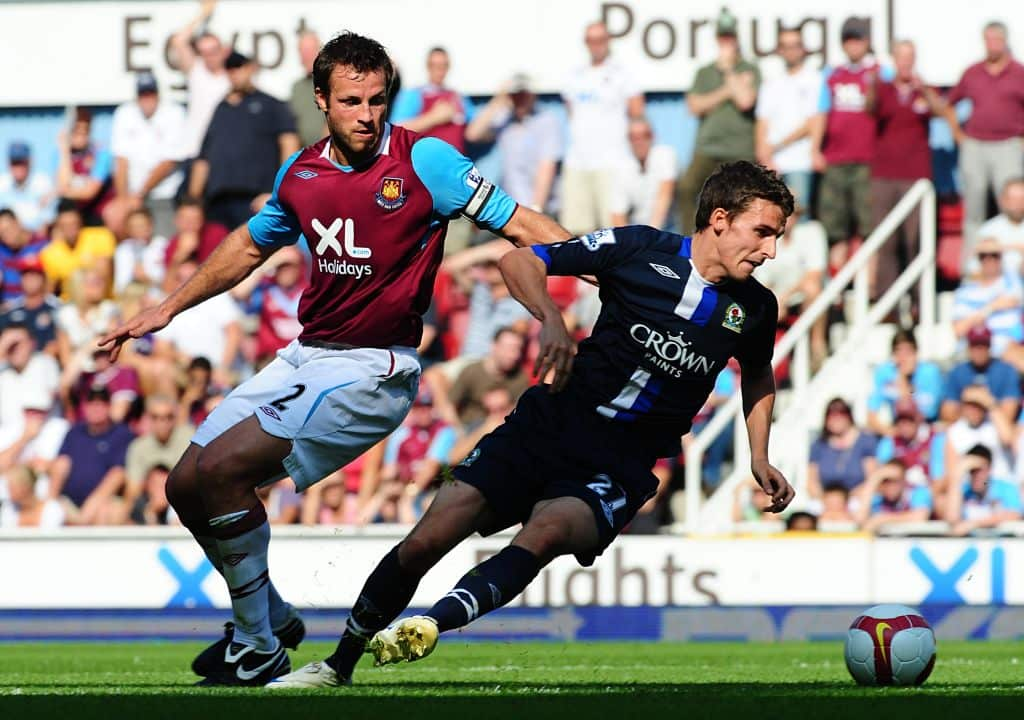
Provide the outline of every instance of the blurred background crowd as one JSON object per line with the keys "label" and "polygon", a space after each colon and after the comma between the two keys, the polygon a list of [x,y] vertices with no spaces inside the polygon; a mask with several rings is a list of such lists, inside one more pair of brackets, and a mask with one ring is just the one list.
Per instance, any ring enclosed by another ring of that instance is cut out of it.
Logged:
{"label": "blurred background crowd", "polygon": [[[445,140],[473,158],[490,151],[500,158],[498,182],[517,202],[553,216],[576,235],[609,225],[644,224],[689,234],[701,185],[720,162],[753,159],[781,173],[798,201],[774,259],[757,274],[779,297],[781,334],[918,179],[933,177],[929,130],[935,117],[946,123],[958,147],[959,193],[940,204],[940,281],[953,295],[950,321],[959,343],[955,353],[936,362],[920,359],[912,330],[918,309],[909,299],[888,320],[897,326],[890,359],[877,368],[865,418],[838,396],[829,406],[812,449],[808,499],[786,522],[794,529],[848,530],[939,519],[960,535],[1020,519],[1024,459],[1021,373],[1024,369],[1024,67],[1011,56],[1005,25],[993,20],[976,39],[978,59],[952,88],[930,87],[908,40],[894,43],[889,65],[875,60],[867,23],[851,17],[840,29],[844,59],[830,68],[811,67],[798,29],[780,29],[776,53],[784,71],[766,80],[738,42],[737,19],[725,8],[716,19],[717,59],[700,69],[684,100],[696,122],[695,155],[684,165],[647,119],[642,78],[615,57],[607,28],[599,22],[582,27],[581,66],[567,70],[562,96],[538,98],[524,73],[504,80],[488,98],[468,98],[445,82],[453,58],[440,46],[425,56],[427,85],[395,88],[389,121]],[[206,28],[215,2],[203,2],[198,15],[171,38],[169,56],[187,81],[187,106],[166,99],[153,74],[135,77],[136,97],[116,108],[108,137],[94,132],[90,108],[77,107],[45,157],[20,140],[9,144],[0,183],[0,527],[175,524],[162,484],[196,428],[221,398],[298,335],[297,306],[311,268],[305,243],[283,249],[240,286],[182,314],[163,331],[131,343],[115,366],[95,347],[96,338],[118,322],[160,299],[189,277],[227,234],[261,208],[282,160],[327,132],[314,103],[310,72],[322,39],[306,31],[297,44],[304,69],[287,99],[261,92],[256,63]],[[416,521],[447,466],[463,460],[478,439],[498,425],[530,383],[538,325],[508,293],[496,265],[508,245],[457,217],[449,226],[446,255],[419,349],[425,370],[419,395],[404,425],[383,443],[300,496],[287,478],[264,492],[272,522],[337,525]],[[658,463],[659,491],[633,523],[632,532],[656,532],[681,518],[682,457]],[[882,296],[917,252],[919,228],[915,213],[894,233],[871,268],[871,298]],[[577,337],[586,337],[601,308],[596,289],[574,278],[551,278],[551,291]],[[731,432],[714,442],[703,467],[704,490],[714,491],[731,461]],[[734,521],[762,523],[767,497],[750,484],[735,493]],[[694,429],[702,428],[738,386],[737,367],[724,370]],[[829,352],[828,317],[812,330],[812,362],[819,365]]]}

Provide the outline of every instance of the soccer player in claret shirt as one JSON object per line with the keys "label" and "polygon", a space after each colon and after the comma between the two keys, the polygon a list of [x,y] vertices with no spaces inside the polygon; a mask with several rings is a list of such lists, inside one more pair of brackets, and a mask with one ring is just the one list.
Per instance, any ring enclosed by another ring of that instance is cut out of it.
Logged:
{"label": "soccer player in claret shirt", "polygon": [[[575,240],[512,250],[499,263],[510,291],[542,324],[537,369],[541,378],[553,367],[553,384],[528,389],[504,424],[481,440],[469,457],[455,468],[416,527],[379,564],[364,585],[334,655],[277,679],[270,687],[317,687],[347,683],[366,643],[379,664],[419,659],[433,651],[440,633],[460,627],[514,599],[550,561],[561,555],[574,554],[582,565],[591,565],[654,493],[658,483],[651,470],[657,458],[673,456],[731,356],[738,359],[754,477],[771,498],[770,511],[781,512],[793,499],[793,489],[768,459],[768,439],[775,394],[772,362],[778,306],[774,295],[751,276],[756,266],[775,256],[776,243],[793,208],[793,197],[776,174],[743,160],[721,166],[706,182],[697,201],[696,234],[691,238],[640,226],[605,229]],[[428,612],[386,627],[409,603],[422,576],[455,546],[474,532],[486,534],[524,523],[509,546],[471,570]],[[593,275],[598,279],[603,306],[592,335],[581,343],[574,360],[569,334],[546,286],[547,275]]]}
{"label": "soccer player in claret shirt", "polygon": [[307,237],[313,252],[311,279],[298,308],[303,333],[258,374],[239,386],[208,417],[168,479],[167,497],[230,588],[234,620],[223,637],[196,658],[192,668],[211,685],[260,685],[291,669],[285,647],[296,647],[305,630],[295,610],[282,600],[268,577],[267,556],[270,528],[255,488],[289,474],[300,491],[359,456],[399,426],[416,396],[421,368],[414,349],[420,341],[423,313],[428,309],[448,220],[460,214],[521,246],[569,238],[556,223],[513,202],[502,190],[480,176],[470,161],[445,142],[388,125],[384,120],[394,69],[382,45],[367,38],[347,32],[325,44],[314,64],[315,99],[326,118],[329,136],[289,157],[277,174],[271,198],[257,215],[226,238],[193,276],[156,307],[140,313],[100,340],[115,358],[122,342],[164,328],[176,314],[236,285],[278,248]]}

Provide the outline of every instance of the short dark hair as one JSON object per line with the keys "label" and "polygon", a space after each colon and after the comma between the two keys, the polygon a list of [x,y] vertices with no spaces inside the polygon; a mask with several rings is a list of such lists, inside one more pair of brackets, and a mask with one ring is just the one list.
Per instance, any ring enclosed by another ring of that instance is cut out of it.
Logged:
{"label": "short dark hair", "polygon": [[798,511],[793,513],[787,518],[785,522],[787,530],[793,530],[798,521],[803,520],[810,520],[812,530],[817,530],[818,524],[818,519],[816,515],[803,511]]}
{"label": "short dark hair", "polygon": [[832,482],[825,485],[823,489],[823,494],[838,492],[848,499],[850,495],[850,489],[841,483]]}
{"label": "short dark hair", "polygon": [[435,53],[441,53],[447,56],[449,53],[444,47],[440,46],[434,46],[428,51],[427,56],[429,56]]}
{"label": "short dark hair", "polygon": [[197,356],[191,360],[187,368],[189,371],[197,369],[206,371],[207,372],[212,372],[212,364],[209,359],[203,356]]}
{"label": "short dark hair", "polygon": [[900,329],[894,333],[891,344],[891,349],[894,351],[898,345],[905,343],[911,344],[916,350],[918,347],[915,336],[912,330],[908,329]]}
{"label": "short dark hair", "polygon": [[203,202],[201,199],[190,195],[186,195],[181,198],[178,203],[176,209],[179,209],[183,207],[195,207],[202,211],[205,210]]}
{"label": "short dark hair", "polygon": [[67,212],[75,212],[81,215],[79,206],[75,200],[66,197],[59,200],[56,209],[56,214],[61,214]]}
{"label": "short dark hair", "polygon": [[10,217],[16,220],[18,219],[14,211],[9,207],[0,207],[0,217]]}
{"label": "short dark hair", "polygon": [[385,82],[385,90],[389,91],[395,76],[394,66],[384,47],[378,41],[347,31],[334,37],[322,47],[315,60],[312,74],[315,88],[328,96],[330,89],[330,77],[336,65],[350,66],[357,72],[362,73],[382,71]]}
{"label": "short dark hair", "polygon": [[967,451],[966,455],[982,458],[991,466],[993,455],[991,449],[983,444],[976,444]]}
{"label": "short dark hair", "polygon": [[763,199],[779,207],[787,219],[793,213],[794,205],[793,196],[778,174],[760,165],[745,161],[723,163],[706,180],[698,196],[698,204],[695,220],[695,229],[699,231],[709,227],[711,213],[718,208],[724,209],[731,219],[745,211],[755,199]]}

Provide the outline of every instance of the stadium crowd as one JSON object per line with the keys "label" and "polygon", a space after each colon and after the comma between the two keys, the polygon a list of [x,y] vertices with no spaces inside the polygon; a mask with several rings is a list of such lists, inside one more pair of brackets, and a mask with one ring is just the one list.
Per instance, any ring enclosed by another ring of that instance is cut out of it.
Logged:
{"label": "stadium crowd", "polygon": [[[518,73],[477,104],[445,83],[452,58],[439,46],[426,55],[427,85],[397,91],[389,121],[440,138],[473,155],[492,144],[501,161],[500,185],[518,202],[554,216],[575,235],[611,224],[644,224],[691,233],[695,198],[708,174],[723,160],[753,159],[781,173],[799,202],[774,259],[757,274],[780,298],[780,329],[792,321],[916,180],[932,176],[929,127],[932,117],[945,118],[959,146],[963,207],[963,277],[954,297],[954,330],[962,346],[941,364],[919,360],[911,329],[896,333],[891,360],[878,367],[863,427],[842,397],[829,403],[820,438],[813,441],[807,511],[791,515],[791,528],[861,527],[939,519],[959,535],[1021,517],[1020,485],[1024,477],[1024,414],[1019,414],[1024,356],[1024,67],[1009,54],[1005,25],[994,21],[983,29],[984,57],[945,92],[926,83],[916,68],[913,42],[894,44],[891,69],[875,61],[867,23],[852,17],[840,29],[845,62],[823,70],[809,66],[799,29],[781,29],[776,50],[785,71],[763,82],[758,65],[739,46],[736,18],[723,9],[716,26],[718,57],[699,71],[684,101],[699,122],[693,158],[682,168],[674,148],[655,137],[637,74],[613,55],[608,30],[598,22],[584,28],[587,61],[568,74],[561,98],[569,115],[568,128],[539,104],[529,77]],[[0,474],[0,528],[176,523],[163,490],[168,471],[188,445],[192,432],[224,395],[299,334],[297,308],[311,265],[310,247],[285,247],[240,286],[178,316],[165,330],[130,343],[115,366],[94,344],[114,323],[157,301],[191,275],[223,238],[267,201],[279,163],[326,132],[313,100],[311,69],[320,41],[308,30],[298,44],[305,73],[286,102],[260,91],[256,64],[205,28],[216,3],[204,1],[200,14],[172,38],[169,51],[188,84],[187,109],[165,98],[152,74],[136,76],[136,98],[116,108],[109,142],[92,134],[90,109],[80,108],[54,143],[55,167],[33,157],[26,142],[11,142],[0,184]],[[338,524],[415,521],[447,466],[463,460],[479,438],[497,426],[529,385],[538,324],[509,294],[496,265],[508,245],[455,218],[420,349],[425,370],[418,398],[399,432],[300,497],[287,478],[264,490],[273,523]],[[585,337],[601,309],[597,289],[578,279],[552,278],[551,290],[573,332]],[[872,268],[871,295],[880,298],[917,252],[916,214],[896,231]],[[683,457],[656,465],[661,488],[633,523],[634,532],[654,532],[673,521]],[[725,432],[708,451],[702,477],[709,493],[720,483],[731,452],[731,435]],[[768,498],[746,484],[736,495],[734,520],[759,522]],[[737,369],[725,369],[694,428],[700,429],[737,387]],[[811,332],[815,364],[829,353],[824,319]],[[974,108],[962,125],[956,104],[966,98]],[[998,213],[988,218],[989,192],[996,196]]]}

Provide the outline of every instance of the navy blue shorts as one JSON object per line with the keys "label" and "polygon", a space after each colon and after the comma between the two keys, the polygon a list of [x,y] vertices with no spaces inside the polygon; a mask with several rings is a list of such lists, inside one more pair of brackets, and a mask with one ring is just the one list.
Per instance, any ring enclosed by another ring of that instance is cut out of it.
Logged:
{"label": "navy blue shorts", "polygon": [[577,556],[582,565],[590,565],[628,524],[642,505],[655,494],[658,482],[651,470],[655,460],[623,443],[621,424],[604,418],[578,403],[569,391],[553,394],[545,387],[537,386],[526,391],[504,423],[481,440],[467,458],[452,471],[455,478],[478,489],[500,520],[489,531],[493,532],[526,522],[539,501],[574,496],[587,503],[594,513],[599,533],[599,546],[590,554]]}

